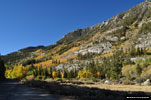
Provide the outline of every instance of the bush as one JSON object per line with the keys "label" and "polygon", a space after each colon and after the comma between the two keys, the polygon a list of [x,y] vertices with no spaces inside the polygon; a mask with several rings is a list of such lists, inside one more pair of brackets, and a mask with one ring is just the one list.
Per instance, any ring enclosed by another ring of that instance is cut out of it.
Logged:
{"label": "bush", "polygon": [[143,78],[145,79],[143,80],[150,79],[151,79],[151,66],[146,67],[148,68],[143,69],[141,76]]}
{"label": "bush", "polygon": [[143,24],[139,32],[140,33],[151,32],[151,28],[150,25],[151,27],[151,22],[150,22],[146,24]]}
{"label": "bush", "polygon": [[123,83],[125,85],[130,85],[131,83],[131,81],[129,80],[124,80]]}
{"label": "bush", "polygon": [[137,65],[127,65],[123,67],[122,70],[122,75],[124,76],[129,80],[133,79],[131,78],[136,78],[137,77],[136,66]]}
{"label": "bush", "polygon": [[87,70],[82,70],[78,72],[78,78],[91,78],[92,77],[92,73],[91,73]]}
{"label": "bush", "polygon": [[144,82],[144,78],[140,77],[138,77],[137,79],[136,77],[136,82],[140,84],[140,83]]}

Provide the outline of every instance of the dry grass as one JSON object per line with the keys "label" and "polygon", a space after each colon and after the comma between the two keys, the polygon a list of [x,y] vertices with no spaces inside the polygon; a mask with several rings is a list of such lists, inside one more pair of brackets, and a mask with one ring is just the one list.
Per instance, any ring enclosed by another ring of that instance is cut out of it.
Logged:
{"label": "dry grass", "polygon": [[135,91],[140,92],[151,92],[151,86],[146,86],[132,85],[113,85],[101,84],[91,85],[83,84],[85,85],[80,85],[78,86],[85,87],[85,86],[88,87],[92,88],[93,87],[101,89],[113,90],[122,91],[133,91],[137,92]]}
{"label": "dry grass", "polygon": [[41,66],[44,67],[54,66],[56,64],[52,64],[52,60],[48,60],[48,61],[41,62],[33,65],[39,67]]}
{"label": "dry grass", "polygon": [[68,55],[69,54],[74,52],[80,49],[79,47],[74,47],[65,52],[60,56],[60,58]]}

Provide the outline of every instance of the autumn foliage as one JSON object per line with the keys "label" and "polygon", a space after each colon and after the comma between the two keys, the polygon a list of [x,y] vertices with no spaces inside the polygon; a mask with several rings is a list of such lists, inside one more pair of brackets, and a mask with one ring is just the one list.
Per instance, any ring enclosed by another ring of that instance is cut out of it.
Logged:
{"label": "autumn foliage", "polygon": [[19,65],[17,66],[16,66],[12,69],[8,69],[5,74],[7,76],[5,77],[12,78],[20,78],[18,79],[23,78],[26,76],[26,70],[24,66],[20,65]]}
{"label": "autumn foliage", "polygon": [[92,77],[92,73],[91,75],[90,71],[86,70],[82,70],[78,72],[78,78],[88,78]]}

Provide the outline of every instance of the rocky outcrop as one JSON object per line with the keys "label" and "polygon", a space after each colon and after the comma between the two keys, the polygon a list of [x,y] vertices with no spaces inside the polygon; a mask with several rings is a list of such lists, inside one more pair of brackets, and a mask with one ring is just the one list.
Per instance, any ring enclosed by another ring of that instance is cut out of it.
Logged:
{"label": "rocky outcrop", "polygon": [[55,67],[57,71],[58,70],[63,71],[65,69],[69,71],[69,72],[74,70],[78,70],[80,67],[80,65],[76,64],[65,63],[63,64],[59,64],[59,65]]}
{"label": "rocky outcrop", "polygon": [[130,58],[130,60],[135,62],[136,61],[140,60],[145,61],[147,59],[143,57],[136,57],[134,58]]}
{"label": "rocky outcrop", "polygon": [[143,35],[140,36],[142,37],[139,37],[136,43],[136,46],[134,47],[139,48],[137,47],[142,48],[150,48],[151,46],[151,33],[146,33]]}
{"label": "rocky outcrop", "polygon": [[116,42],[118,41],[118,37],[114,36],[108,36],[107,35],[106,40]]}
{"label": "rocky outcrop", "polygon": [[[112,47],[112,44],[109,42],[104,42],[100,43],[96,45],[90,46],[92,47],[86,46],[85,45],[85,49],[83,46],[81,50],[75,52],[75,54],[79,54],[79,53],[83,55],[89,53],[95,53],[100,54],[107,51],[110,51]],[[86,47],[87,47],[87,48],[86,49]]]}

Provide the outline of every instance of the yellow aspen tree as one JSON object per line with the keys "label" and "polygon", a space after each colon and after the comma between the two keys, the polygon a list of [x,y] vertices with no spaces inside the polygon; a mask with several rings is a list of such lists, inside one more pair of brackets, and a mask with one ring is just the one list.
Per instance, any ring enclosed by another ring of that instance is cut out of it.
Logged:
{"label": "yellow aspen tree", "polygon": [[57,72],[53,71],[52,73],[52,77],[55,78],[57,78],[58,74]]}

